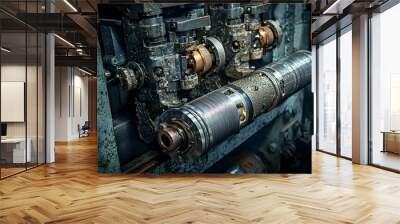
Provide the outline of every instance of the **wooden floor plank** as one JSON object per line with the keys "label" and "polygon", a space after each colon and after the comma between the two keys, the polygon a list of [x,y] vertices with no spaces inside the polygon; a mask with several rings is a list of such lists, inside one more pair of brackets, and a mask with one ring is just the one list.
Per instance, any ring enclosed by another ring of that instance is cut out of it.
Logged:
{"label": "wooden floor plank", "polygon": [[98,174],[96,168],[96,138],[95,136],[68,143],[56,144],[56,163],[40,167],[0,181],[0,223],[180,223],[400,223],[400,175],[369,166],[354,165],[349,161],[318,152],[313,152],[313,174],[309,175],[261,175],[239,176],[203,175],[197,177],[193,176],[137,177],[131,176]]}

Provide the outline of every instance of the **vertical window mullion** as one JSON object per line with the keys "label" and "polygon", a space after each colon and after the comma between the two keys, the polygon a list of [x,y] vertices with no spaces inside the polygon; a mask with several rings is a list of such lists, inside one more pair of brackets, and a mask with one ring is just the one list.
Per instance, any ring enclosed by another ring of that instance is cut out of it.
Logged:
{"label": "vertical window mullion", "polygon": [[339,27],[337,27],[336,36],[336,152],[337,156],[341,156],[341,119],[340,115],[341,109],[340,111],[341,96],[340,98],[341,92],[340,88],[341,80],[341,76],[340,55],[340,40],[341,32]]}
{"label": "vertical window mullion", "polygon": [[319,90],[320,92],[319,83],[319,44],[317,44],[315,49],[316,51],[316,80],[315,78],[316,84],[316,93],[315,91],[316,97],[316,114],[315,112],[316,120],[316,126],[315,124],[316,130],[316,150],[319,150],[319,105]]}
{"label": "vertical window mullion", "polygon": [[[28,122],[27,117],[27,93],[28,69],[28,27],[26,23],[25,24],[25,87],[25,91],[24,95],[25,95],[24,106],[24,110],[25,130],[25,170],[27,170],[27,162],[28,156],[27,151],[28,147],[27,134],[28,131],[27,126]],[[27,0],[25,2],[25,21],[27,21],[27,3],[28,5]]]}
{"label": "vertical window mullion", "polygon": [[[40,165],[39,164],[39,31],[37,31],[36,34],[36,79],[36,166]],[[36,13],[39,14],[39,0],[37,0],[36,3]]]}

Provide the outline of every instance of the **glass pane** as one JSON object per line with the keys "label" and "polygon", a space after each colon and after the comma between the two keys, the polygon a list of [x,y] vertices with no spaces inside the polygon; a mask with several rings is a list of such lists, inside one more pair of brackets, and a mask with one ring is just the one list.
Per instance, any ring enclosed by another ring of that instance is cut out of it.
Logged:
{"label": "glass pane", "polygon": [[25,106],[26,76],[27,72],[26,59],[26,32],[20,32],[18,33],[1,33],[1,42],[2,48],[8,50],[1,50],[1,118],[3,129],[1,144],[2,177],[8,176],[25,170],[26,161],[30,161],[30,155],[31,151],[26,151],[26,131]]}
{"label": "glass pane", "polygon": [[38,141],[37,145],[38,149],[38,164],[42,164],[45,163],[45,106],[45,61],[46,57],[45,48],[46,39],[44,34],[40,33],[38,36],[39,39],[38,44],[38,79],[37,77],[38,85]]}
{"label": "glass pane", "polygon": [[319,117],[318,128],[318,149],[332,153],[336,153],[336,39],[333,37],[331,41],[319,46],[318,51],[318,113]]}
{"label": "glass pane", "polygon": [[38,43],[38,36],[36,32],[27,33],[28,54],[27,71],[27,80],[26,84],[27,88],[27,96],[26,100],[27,108],[26,106],[27,114],[27,133],[28,151],[30,147],[30,159],[27,165],[28,168],[33,167],[37,165],[38,155],[37,151],[38,149],[37,139],[38,125],[38,121],[37,117],[38,113],[38,106],[37,108],[38,100],[38,86],[37,88],[38,80]]}
{"label": "glass pane", "polygon": [[[26,82],[27,88],[27,97],[26,101],[27,107],[27,141],[31,152],[30,157],[31,155],[30,162],[27,163],[28,169],[37,165],[38,156],[37,137],[38,127],[37,120],[37,100],[38,96],[37,92],[38,68],[38,35],[36,31],[28,30],[27,37],[27,52],[28,56],[27,67],[27,78]],[[32,2],[27,2],[26,13],[38,13],[38,5],[36,1]],[[32,17],[31,20],[37,20],[37,17]],[[38,21],[33,21],[31,22],[35,23]]]}
{"label": "glass pane", "polygon": [[398,52],[400,52],[400,45],[397,43],[400,38],[400,34],[397,29],[392,28],[397,27],[400,20],[400,5],[397,5],[392,8],[380,14],[374,15],[371,20],[372,32],[372,52],[371,57],[372,61],[371,94],[371,116],[372,123],[371,127],[372,139],[372,163],[394,169],[400,170],[400,107],[399,103],[400,87],[400,70],[398,56]]}
{"label": "glass pane", "polygon": [[[20,21],[11,18],[0,23],[1,37],[1,76],[2,95],[3,93],[1,112],[5,115],[1,118],[2,124],[2,139],[0,159],[0,165],[2,173],[1,177],[7,176],[22,171],[45,161],[45,145],[44,141],[45,131],[45,76],[44,72],[45,58],[45,35],[40,33]],[[26,13],[43,13],[45,10],[45,0],[36,1],[8,1],[3,4],[16,13],[16,16],[22,20],[28,20],[37,19],[37,17],[28,17]],[[0,12],[0,17],[7,18],[8,16]],[[31,21],[34,23],[38,21]]]}
{"label": "glass pane", "polygon": [[352,158],[352,34],[351,30],[341,35],[340,40],[340,70],[341,68],[340,77],[340,107],[341,135],[341,155],[347,157]]}

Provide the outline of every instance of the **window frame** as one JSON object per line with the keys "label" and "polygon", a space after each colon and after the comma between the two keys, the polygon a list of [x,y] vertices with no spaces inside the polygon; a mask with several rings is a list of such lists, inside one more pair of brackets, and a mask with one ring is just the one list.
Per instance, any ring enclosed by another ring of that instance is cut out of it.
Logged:
{"label": "window frame", "polygon": [[[343,27],[336,26],[336,32],[330,35],[323,39],[318,40],[316,44],[316,90],[316,115],[315,113],[316,119],[316,151],[325,153],[342,158],[349,160],[352,160],[352,158],[342,155],[341,148],[341,124],[340,111],[341,113],[340,107],[341,101],[340,97],[341,93],[340,87],[341,81],[341,71],[340,62],[341,58],[340,51],[340,41],[341,43],[340,37],[348,32],[352,32],[352,24],[351,22]],[[320,123],[319,110],[320,107],[319,102],[319,93],[320,89],[319,82],[320,73],[319,75],[320,57],[318,50],[321,44],[332,41],[336,41],[336,62],[335,60],[336,66],[336,149],[335,153],[330,152],[320,148],[319,137],[320,130],[319,129],[319,121]]]}

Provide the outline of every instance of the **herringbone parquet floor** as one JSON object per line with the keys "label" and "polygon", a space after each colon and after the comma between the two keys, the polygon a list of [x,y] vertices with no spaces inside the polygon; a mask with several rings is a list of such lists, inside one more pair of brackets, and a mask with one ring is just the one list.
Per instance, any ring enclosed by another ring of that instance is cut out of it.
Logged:
{"label": "herringbone parquet floor", "polygon": [[99,175],[96,171],[96,143],[94,137],[80,141],[57,145],[57,163],[40,167],[7,179],[0,181],[0,223],[169,223],[173,224],[184,223],[210,223],[214,224],[231,223],[383,223],[400,223],[400,175],[367,166],[352,165],[351,162],[318,152],[313,153],[313,175],[271,175],[231,177],[217,176],[184,177],[180,176],[158,177],[142,177]]}

